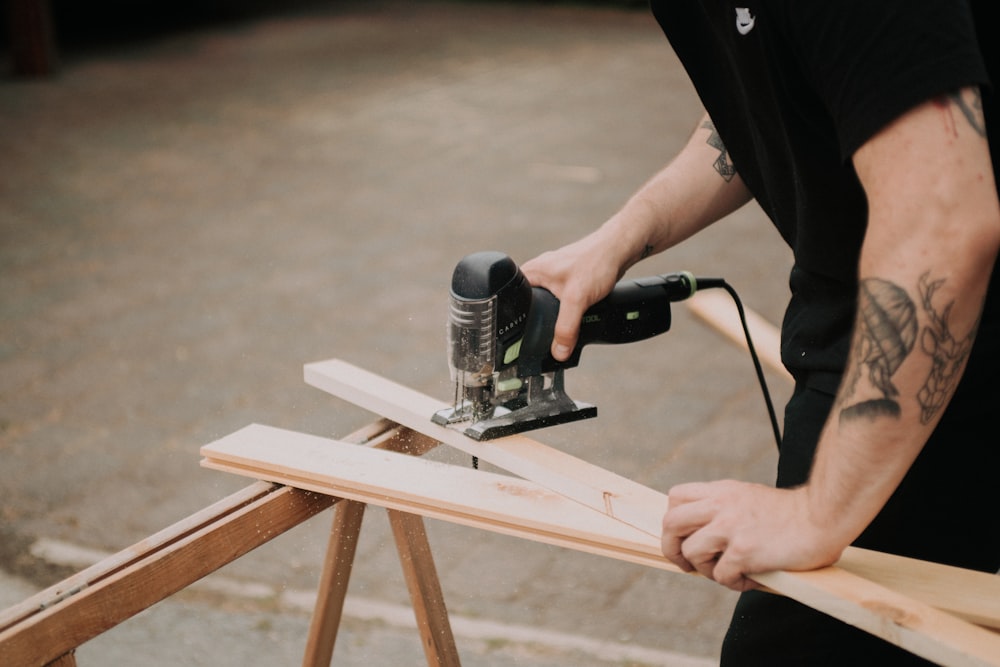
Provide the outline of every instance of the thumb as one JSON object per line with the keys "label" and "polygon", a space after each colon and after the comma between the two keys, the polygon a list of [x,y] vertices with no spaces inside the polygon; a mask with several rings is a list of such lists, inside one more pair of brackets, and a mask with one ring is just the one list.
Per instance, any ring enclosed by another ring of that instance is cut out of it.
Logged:
{"label": "thumb", "polygon": [[581,304],[573,302],[561,302],[554,329],[551,353],[557,361],[565,361],[572,353],[578,340],[580,325],[585,309]]}

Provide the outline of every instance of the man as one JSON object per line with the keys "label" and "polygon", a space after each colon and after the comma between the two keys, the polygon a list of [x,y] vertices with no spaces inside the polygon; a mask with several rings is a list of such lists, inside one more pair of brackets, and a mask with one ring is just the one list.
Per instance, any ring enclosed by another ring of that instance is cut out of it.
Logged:
{"label": "man", "polygon": [[803,570],[833,563],[848,544],[994,572],[1000,567],[1000,531],[995,476],[1000,466],[1000,438],[994,413],[1000,403],[1000,272],[994,273],[1000,241],[996,170],[997,113],[988,70],[1000,60],[976,35],[976,25],[985,30],[986,3],[901,0],[818,2],[811,0],[652,0],[653,12],[685,67],[708,113],[684,149],[598,230],[561,250],[544,254],[521,267],[531,282],[551,289],[562,301],[552,354],[563,359],[573,347],[581,314],[641,258],[670,248],[754,198],[773,221],[794,252],[790,302],[782,327],[782,359],[797,382],[787,408],[775,488],[728,480],[680,485],[670,491],[670,509],[663,518],[662,552],[675,563],[743,592],[723,646],[723,665],[925,664],[912,655],[787,599],[757,591],[747,575],[775,569]]}

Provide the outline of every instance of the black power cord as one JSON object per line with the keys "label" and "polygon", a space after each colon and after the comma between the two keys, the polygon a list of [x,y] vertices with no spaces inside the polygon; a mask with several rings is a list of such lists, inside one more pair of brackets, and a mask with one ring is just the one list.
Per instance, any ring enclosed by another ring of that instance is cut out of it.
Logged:
{"label": "black power cord", "polygon": [[777,447],[781,448],[781,431],[762,367],[750,333],[743,304],[736,290],[722,278],[691,278],[693,284],[691,294],[704,289],[717,288],[724,289],[731,297],[736,305],[748,348],[762,392],[768,413]]}

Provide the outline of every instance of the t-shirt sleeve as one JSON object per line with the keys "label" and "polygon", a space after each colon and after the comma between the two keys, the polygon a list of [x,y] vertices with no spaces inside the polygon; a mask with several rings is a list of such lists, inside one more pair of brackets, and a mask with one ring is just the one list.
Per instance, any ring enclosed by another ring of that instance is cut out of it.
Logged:
{"label": "t-shirt sleeve", "polygon": [[989,79],[977,42],[971,11],[965,2],[933,0],[843,0],[836,2],[817,2],[809,0],[789,0],[787,30],[805,76],[826,106],[837,130],[842,159],[849,160],[858,148],[885,126],[920,103],[966,86],[987,84]]}

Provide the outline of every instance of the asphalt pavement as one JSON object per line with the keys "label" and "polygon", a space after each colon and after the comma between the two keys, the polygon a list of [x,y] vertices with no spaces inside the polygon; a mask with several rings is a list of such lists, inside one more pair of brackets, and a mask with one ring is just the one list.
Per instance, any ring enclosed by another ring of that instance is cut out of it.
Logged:
{"label": "asphalt pavement", "polygon": [[[54,78],[0,81],[0,608],[99,557],[126,547],[248,484],[249,480],[199,468],[199,446],[254,422],[336,437],[375,418],[302,382],[303,363],[337,357],[442,399],[450,397],[444,338],[450,270],[469,251],[500,249],[520,261],[573,240],[602,222],[686,141],[700,114],[697,98],[653,19],[642,9],[533,3],[317,2],[95,44],[65,54]],[[734,596],[709,582],[430,520],[427,527],[465,665],[709,665],[715,661]],[[749,358],[679,304],[670,333],[631,346],[588,348],[566,382],[572,397],[599,405],[598,419],[538,431],[537,439],[663,491],[682,481],[724,478],[771,482],[777,453]],[[300,662],[330,522],[327,512],[79,649],[80,665],[293,665]],[[423,664],[423,655],[407,609],[407,594],[384,513],[368,512],[334,665]],[[752,204],[683,246],[638,265],[631,276],[682,270],[727,278],[750,308],[778,323],[787,294],[788,251]],[[780,409],[791,388],[773,374],[769,386]],[[458,455],[436,451],[436,457],[465,464]]]}

